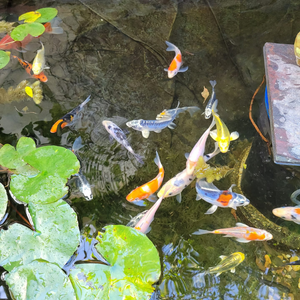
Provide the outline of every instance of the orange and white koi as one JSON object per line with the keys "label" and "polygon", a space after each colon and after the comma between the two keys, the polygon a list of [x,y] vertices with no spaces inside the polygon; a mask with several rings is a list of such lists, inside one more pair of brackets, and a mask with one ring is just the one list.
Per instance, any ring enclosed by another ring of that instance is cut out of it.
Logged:
{"label": "orange and white koi", "polygon": [[181,51],[173,44],[167,41],[165,41],[168,47],[166,50],[167,51],[175,51],[175,56],[170,65],[168,69],[163,69],[168,72],[168,76],[169,78],[173,78],[178,72],[184,72],[188,70],[188,67],[180,68],[182,64],[182,58]]}
{"label": "orange and white koi", "polygon": [[159,169],[159,173],[158,174],[155,178],[139,187],[138,187],[132,191],[127,195],[126,200],[137,205],[141,206],[145,206],[145,202],[141,200],[146,199],[147,199],[152,202],[156,201],[158,199],[157,198],[154,194],[159,188],[161,186],[164,176],[164,169],[161,163],[158,153],[156,151],[156,157],[154,160],[155,164],[157,165]]}
{"label": "orange and white koi", "polygon": [[236,223],[236,227],[229,228],[217,229],[212,231],[204,230],[200,229],[193,233],[195,235],[200,235],[212,233],[213,234],[225,234],[225,237],[234,237],[238,240],[236,241],[243,243],[247,243],[253,241],[265,241],[270,240],[273,238],[272,234],[265,230],[250,227],[242,223]]}
{"label": "orange and white koi", "polygon": [[32,64],[24,60],[23,60],[16,56],[13,56],[13,58],[17,59],[22,66],[30,76],[41,81],[42,82],[47,82],[48,80],[48,79],[44,73],[43,71],[37,75],[35,75],[32,71]]}
{"label": "orange and white koi", "polygon": [[288,221],[292,221],[295,223],[300,225],[300,206],[295,206],[293,207],[282,207],[273,209],[273,211],[272,211],[274,215]]}

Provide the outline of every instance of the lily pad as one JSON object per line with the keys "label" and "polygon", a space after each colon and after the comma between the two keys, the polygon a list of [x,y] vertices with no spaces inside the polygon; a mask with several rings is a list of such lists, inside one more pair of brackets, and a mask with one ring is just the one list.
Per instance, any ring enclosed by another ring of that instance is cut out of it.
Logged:
{"label": "lily pad", "polygon": [[78,264],[70,273],[70,278],[75,290],[78,299],[111,299],[115,300],[130,299],[149,300],[154,289],[151,285],[159,280],[160,272],[160,261],[158,253],[154,245],[147,237],[136,229],[120,225],[111,225],[105,227],[105,233],[100,233],[96,239],[100,242],[95,247],[112,266],[108,266],[99,264]]}
{"label": "lily pad", "polygon": [[24,20],[25,23],[30,23],[35,22],[35,20],[41,17],[41,13],[35,11],[31,11],[21,15],[22,16],[19,16],[18,20],[20,21]]}
{"label": "lily pad", "polygon": [[7,51],[7,52],[1,50],[0,53],[0,69],[4,68],[8,63],[10,60],[10,52]]}
{"label": "lily pad", "polygon": [[55,18],[58,12],[57,9],[53,8],[43,8],[39,9],[35,12],[39,12],[41,15],[42,16],[35,21],[38,22],[43,23],[48,22],[54,18]]}
{"label": "lily pad", "polygon": [[16,223],[12,225],[6,230],[0,231],[0,265],[4,267],[7,271],[13,270],[13,268],[25,265],[37,259],[42,259],[56,264],[62,268],[76,250],[79,243],[80,235],[78,225],[77,216],[73,209],[62,199],[54,203],[41,205],[29,204],[29,209],[36,231],[35,232],[24,226]]}
{"label": "lily pad", "polygon": [[6,212],[7,208],[8,199],[6,191],[3,185],[0,182],[0,220],[2,220]]}
{"label": "lily pad", "polygon": [[29,34],[32,36],[36,37],[40,35],[45,31],[45,27],[41,24],[36,22],[32,23],[21,24],[13,29],[10,35],[12,39],[16,41],[20,41],[24,40],[27,35]]}
{"label": "lily pad", "polygon": [[27,164],[22,158],[22,157],[19,152],[16,151],[14,147],[8,144],[5,144],[0,150],[0,165],[9,169],[13,170],[23,166]]}
{"label": "lily pad", "polygon": [[15,300],[55,300],[59,299],[70,300],[76,300],[75,292],[69,279],[65,273],[57,266],[48,262],[38,261],[36,260],[29,264],[15,269],[11,273],[6,274],[5,279]]}
{"label": "lily pad", "polygon": [[21,156],[26,155],[30,153],[32,151],[36,149],[36,145],[33,139],[25,137],[21,137],[18,141],[17,146],[16,144],[16,149]]}

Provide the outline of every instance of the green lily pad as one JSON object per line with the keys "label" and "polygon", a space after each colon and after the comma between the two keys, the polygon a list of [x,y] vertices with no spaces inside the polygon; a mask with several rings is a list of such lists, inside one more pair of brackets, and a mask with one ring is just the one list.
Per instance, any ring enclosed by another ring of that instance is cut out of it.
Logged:
{"label": "green lily pad", "polygon": [[45,31],[45,28],[42,24],[35,22],[31,23],[28,23],[22,24],[18,26],[13,29],[10,35],[13,40],[17,41],[21,41],[29,34],[32,36],[36,37],[40,35]]}
{"label": "green lily pad", "polygon": [[21,137],[18,141],[17,146],[16,144],[16,149],[18,153],[22,156],[29,154],[32,151],[36,149],[36,145],[33,139],[25,137]]}
{"label": "green lily pad", "polygon": [[14,147],[8,144],[5,144],[0,150],[0,165],[9,169],[13,170],[23,166],[27,164],[22,158],[22,157],[19,152],[16,151]]}
{"label": "green lily pad", "polygon": [[6,52],[1,50],[0,53],[0,69],[4,68],[8,63],[10,60],[10,52]]}
{"label": "green lily pad", "polygon": [[6,191],[3,185],[0,182],[0,220],[2,220],[6,212],[7,208],[8,199]]}
{"label": "green lily pad", "polygon": [[38,12],[42,15],[35,21],[37,22],[44,23],[48,22],[54,18],[55,18],[58,12],[57,9],[53,8],[42,8],[35,11]]}
{"label": "green lily pad", "polygon": [[4,267],[7,271],[13,270],[13,268],[28,264],[36,259],[42,259],[56,264],[62,268],[76,250],[79,243],[80,235],[78,225],[77,216],[73,209],[62,199],[54,203],[41,205],[29,204],[29,209],[36,231],[35,232],[24,226],[16,223],[12,225],[6,230],[0,231],[0,265]]}
{"label": "green lily pad", "polygon": [[15,300],[55,300],[59,299],[70,300],[76,300],[74,290],[70,281],[66,274],[57,266],[48,262],[38,261],[36,260],[29,264],[15,269],[11,273],[6,274],[5,279]]}
{"label": "green lily pad", "polygon": [[159,280],[160,272],[160,261],[158,253],[154,245],[147,237],[136,229],[120,225],[111,225],[105,227],[105,233],[100,233],[96,239],[100,242],[95,247],[112,266],[108,266],[99,264],[77,264],[75,268],[70,271],[70,278],[75,290],[78,299],[108,299],[115,300],[130,299],[149,300],[154,289],[151,285]]}

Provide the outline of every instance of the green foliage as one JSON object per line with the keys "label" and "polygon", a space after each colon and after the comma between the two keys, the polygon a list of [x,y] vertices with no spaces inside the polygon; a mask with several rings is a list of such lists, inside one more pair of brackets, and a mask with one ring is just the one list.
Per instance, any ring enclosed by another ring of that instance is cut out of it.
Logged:
{"label": "green foliage", "polygon": [[58,12],[57,9],[53,8],[42,8],[40,9],[39,9],[35,12],[38,12],[42,15],[34,22],[45,23],[50,21],[54,18],[55,18]]}
{"label": "green foliage", "polygon": [[35,37],[39,36],[40,35],[45,31],[45,27],[42,24],[38,23],[24,23],[14,28],[10,35],[12,36],[10,37],[16,41],[21,41],[29,34]]}
{"label": "green foliage", "polygon": [[0,50],[0,69],[4,68],[8,63],[10,60],[10,52],[6,52],[2,50]]}
{"label": "green foliage", "polygon": [[3,185],[0,182],[0,220],[2,220],[6,212],[8,200],[7,194],[5,189]]}
{"label": "green foliage", "polygon": [[115,300],[130,299],[149,299],[153,291],[152,284],[158,280],[160,275],[160,262],[158,253],[154,245],[144,234],[133,228],[120,225],[111,225],[105,227],[105,233],[100,233],[96,239],[100,242],[95,247],[112,266],[108,266],[99,264],[82,264],[78,265],[71,271],[70,275],[76,294],[79,299],[111,299]]}

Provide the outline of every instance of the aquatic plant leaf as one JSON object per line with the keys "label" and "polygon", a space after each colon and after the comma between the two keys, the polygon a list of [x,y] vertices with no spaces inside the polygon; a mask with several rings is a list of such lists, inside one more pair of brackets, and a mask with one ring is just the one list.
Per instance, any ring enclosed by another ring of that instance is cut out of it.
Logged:
{"label": "aquatic plant leaf", "polygon": [[36,22],[43,23],[49,22],[51,20],[56,17],[57,13],[58,13],[57,9],[48,7],[50,8],[42,8],[37,10],[36,12],[39,12],[41,15],[41,17],[36,20]]}
{"label": "aquatic plant leaf", "polygon": [[0,69],[4,68],[9,62],[10,60],[10,52],[7,51],[7,52],[0,50]]}
{"label": "aquatic plant leaf", "polygon": [[77,300],[71,283],[66,274],[56,265],[48,262],[36,260],[26,266],[22,266],[5,275],[5,280],[9,287],[14,299],[19,300],[51,300],[61,299],[68,300]]}
{"label": "aquatic plant leaf", "polygon": [[29,97],[33,98],[33,91],[31,87],[27,86],[26,85],[25,90],[26,93]]}
{"label": "aquatic plant leaf", "polygon": [[202,92],[201,93],[202,97],[204,98],[203,103],[205,102],[209,95],[209,93],[208,89],[204,86],[204,88]]}
{"label": "aquatic plant leaf", "polygon": [[26,165],[26,163],[22,158],[22,157],[19,152],[16,151],[14,147],[8,144],[5,144],[0,150],[0,165],[9,169],[16,169],[19,167]]}
{"label": "aquatic plant leaf", "polygon": [[0,182],[0,220],[2,220],[6,212],[7,208],[8,199],[6,191],[3,185]]}
{"label": "aquatic plant leaf", "polygon": [[8,227],[8,230],[2,230],[0,233],[0,265],[10,272],[16,267],[28,264],[36,259],[42,259],[56,264],[62,268],[76,250],[79,243],[80,235],[76,213],[65,201],[60,200],[54,203],[41,205],[29,203],[29,211],[31,215],[36,232],[20,224],[16,223]]}
{"label": "aquatic plant leaf", "polygon": [[20,21],[24,20],[25,23],[30,23],[35,22],[40,16],[41,18],[41,13],[40,13],[36,11],[30,11],[32,12],[28,12],[19,16],[18,20]]}
{"label": "aquatic plant leaf", "polygon": [[33,139],[25,137],[21,137],[18,141],[17,146],[16,144],[16,149],[18,153],[22,156],[29,154],[32,151],[36,149],[36,145]]}
{"label": "aquatic plant leaf", "polygon": [[16,41],[23,41],[28,34],[29,34],[32,36],[36,37],[40,35],[45,31],[45,27],[42,24],[38,23],[34,22],[36,23],[28,23],[22,24],[16,27],[12,30],[11,35],[12,39]]}
{"label": "aquatic plant leaf", "polygon": [[124,299],[149,299],[154,289],[151,285],[159,279],[160,273],[160,261],[158,253],[154,245],[146,236],[135,229],[121,225],[109,225],[104,228],[106,232],[98,234],[97,239],[100,242],[95,247],[112,266],[97,264],[77,264],[75,268],[70,271],[70,278],[75,290],[76,294],[79,299],[109,299],[113,300]]}

